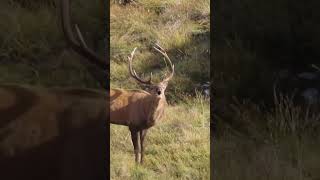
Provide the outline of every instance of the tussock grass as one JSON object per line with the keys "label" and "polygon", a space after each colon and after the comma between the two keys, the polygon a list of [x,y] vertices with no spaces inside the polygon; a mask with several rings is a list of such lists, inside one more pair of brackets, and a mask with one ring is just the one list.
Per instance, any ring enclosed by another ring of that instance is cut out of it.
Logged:
{"label": "tussock grass", "polygon": [[320,160],[318,154],[320,147],[317,142],[319,139],[316,140],[305,137],[299,140],[295,137],[288,137],[275,144],[269,143],[258,146],[247,139],[231,136],[233,137],[227,137],[215,140],[214,147],[215,156],[214,159],[214,164],[215,168],[214,175],[214,179],[224,179],[228,180],[239,179],[246,179],[250,180],[259,179],[264,180],[271,179],[278,180],[283,179],[287,180],[291,179],[295,180],[308,179],[316,179],[320,177],[318,166]]}
{"label": "tussock grass", "polygon": [[231,105],[230,112],[234,119],[230,121],[230,116],[221,117],[225,122],[219,121],[219,134],[214,141],[213,147],[214,155],[214,177],[218,179],[279,179],[316,179],[320,177],[319,172],[316,167],[320,160],[316,154],[320,147],[318,143],[320,139],[319,133],[320,123],[320,115],[317,108],[308,108],[296,105],[292,102],[292,98],[285,95],[274,93],[274,107],[270,110],[266,109],[263,105],[258,105],[250,101],[236,102]]}
{"label": "tussock grass", "polygon": [[273,138],[277,138],[289,135],[294,135],[298,137],[302,136],[304,134],[312,135],[319,130],[320,124],[320,114],[318,111],[319,106],[314,107],[308,106],[307,107],[294,105],[293,101],[293,97],[290,97],[282,95],[275,95],[275,107],[272,112],[268,114],[269,129],[271,130],[272,134],[271,134]]}

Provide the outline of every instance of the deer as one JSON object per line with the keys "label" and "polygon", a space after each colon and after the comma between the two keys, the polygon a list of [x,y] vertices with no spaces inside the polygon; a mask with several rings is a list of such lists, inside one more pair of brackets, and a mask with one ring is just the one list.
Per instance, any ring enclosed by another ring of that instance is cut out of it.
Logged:
{"label": "deer", "polygon": [[145,150],[144,142],[148,129],[152,127],[160,120],[161,120],[164,114],[164,110],[167,103],[165,95],[165,91],[167,87],[169,82],[172,78],[174,74],[174,66],[172,62],[164,49],[160,45],[156,44],[153,48],[165,57],[164,61],[167,60],[169,62],[171,73],[159,83],[152,82],[152,73],[150,74],[150,78],[146,80],[138,76],[136,72],[133,68],[132,63],[136,48],[132,51],[128,59],[129,70],[130,74],[136,81],[149,87],[149,91],[140,90],[136,90],[118,89],[114,88],[110,89],[110,122],[113,124],[128,126],[131,134],[131,138],[133,145],[135,157],[135,161],[138,165],[138,163],[143,164],[144,154],[144,148]]}
{"label": "deer", "polygon": [[88,47],[77,25],[72,28],[71,24],[69,0],[61,0],[61,19],[63,32],[67,42],[75,52],[76,52],[85,58],[79,59],[81,63],[85,64],[88,70],[104,89],[96,89],[69,87],[54,87],[48,88],[29,85],[11,84],[0,84],[0,169],[1,179],[19,179],[36,180],[40,179],[57,180],[63,180],[76,179],[80,180],[97,179],[106,179],[106,154],[108,146],[106,142],[107,132],[107,123],[109,120],[109,102],[107,74],[106,71],[109,63]]}

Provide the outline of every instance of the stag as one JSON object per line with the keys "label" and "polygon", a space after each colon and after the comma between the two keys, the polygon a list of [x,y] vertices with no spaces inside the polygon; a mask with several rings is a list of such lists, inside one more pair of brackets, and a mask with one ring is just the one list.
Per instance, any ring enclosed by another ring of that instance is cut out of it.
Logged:
{"label": "stag", "polygon": [[[105,175],[106,169],[106,125],[109,120],[108,95],[104,90],[96,90],[84,88],[45,88],[32,86],[12,84],[1,84],[0,89],[0,168],[1,179],[60,179],[58,180],[81,179],[85,180],[92,179],[106,179]],[[108,63],[88,47],[78,27],[74,26],[78,36],[74,36],[71,24],[68,0],[61,0],[61,6],[62,28],[67,41],[71,46],[73,50],[84,57],[80,62],[86,65],[89,71],[93,76],[104,88],[107,83],[106,78],[107,74],[105,73]]]}
{"label": "stag", "polygon": [[148,92],[143,90],[135,90],[113,89],[110,90],[110,120],[112,124],[116,124],[121,125],[128,126],[130,131],[135,155],[135,161],[142,164],[144,156],[144,140],[147,133],[148,129],[156,124],[162,117],[164,113],[164,109],[167,104],[165,95],[165,91],[167,87],[168,83],[172,78],[174,74],[174,66],[171,61],[164,49],[158,45],[153,48],[163,55],[170,65],[171,73],[164,79],[159,83],[152,83],[152,73],[149,79],[145,80],[139,77],[134,69],[133,70],[132,64],[134,53],[135,55],[136,47],[128,58],[129,71],[131,76],[140,83],[148,86],[149,88]]}

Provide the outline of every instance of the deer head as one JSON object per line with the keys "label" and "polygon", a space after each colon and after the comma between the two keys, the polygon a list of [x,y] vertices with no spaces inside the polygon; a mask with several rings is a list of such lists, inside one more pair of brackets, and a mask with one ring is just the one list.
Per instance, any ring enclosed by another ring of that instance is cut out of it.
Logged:
{"label": "deer head", "polygon": [[152,82],[152,73],[150,74],[150,78],[147,80],[145,80],[139,77],[134,69],[133,70],[132,63],[133,57],[135,53],[136,49],[135,47],[130,56],[128,57],[129,67],[129,71],[131,76],[139,82],[143,84],[148,86],[149,88],[148,92],[152,95],[157,97],[162,98],[166,96],[164,94],[167,87],[168,83],[172,78],[174,74],[174,66],[172,62],[168,56],[166,52],[162,47],[157,44],[155,44],[157,45],[153,48],[164,56],[164,60],[166,63],[165,59],[167,60],[170,66],[171,72],[166,78],[161,81],[162,82],[156,83]]}

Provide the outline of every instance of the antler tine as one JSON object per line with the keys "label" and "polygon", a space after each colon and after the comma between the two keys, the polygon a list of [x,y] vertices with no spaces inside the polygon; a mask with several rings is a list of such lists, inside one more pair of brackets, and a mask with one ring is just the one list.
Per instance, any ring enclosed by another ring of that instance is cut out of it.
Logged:
{"label": "antler tine", "polygon": [[[76,26],[75,26],[77,33],[77,39],[74,36],[73,31],[72,33],[71,23],[70,12],[69,7],[70,9],[70,4],[68,0],[61,0],[61,13],[62,25],[63,31],[67,40],[71,46],[73,50],[85,57],[92,63],[96,65],[104,70],[108,67],[108,63],[103,58],[99,56],[92,50],[87,46],[78,27]],[[76,39],[80,40],[80,42],[79,43]]]}
{"label": "antler tine", "polygon": [[78,38],[80,41],[81,46],[85,48],[89,48],[88,47],[85,41],[79,28],[77,24],[75,24],[75,28],[78,36]]}
{"label": "antler tine", "polygon": [[174,73],[174,65],[170,59],[166,52],[160,45],[156,44],[154,45],[157,45],[153,48],[156,50],[160,53],[166,58],[164,59],[167,59],[170,65],[171,69],[171,74],[162,81],[163,82],[168,81],[173,77]]}
{"label": "antler tine", "polygon": [[315,69],[319,71],[320,71],[320,67],[319,67],[314,64],[310,65]]}
{"label": "antler tine", "polygon": [[145,84],[150,85],[152,84],[151,79],[152,81],[152,73],[150,74],[150,78],[148,80],[144,80],[139,77],[134,69],[133,70],[132,63],[133,57],[137,48],[136,46],[132,52],[131,52],[130,56],[128,56],[129,65],[129,69],[131,76],[139,82]]}

